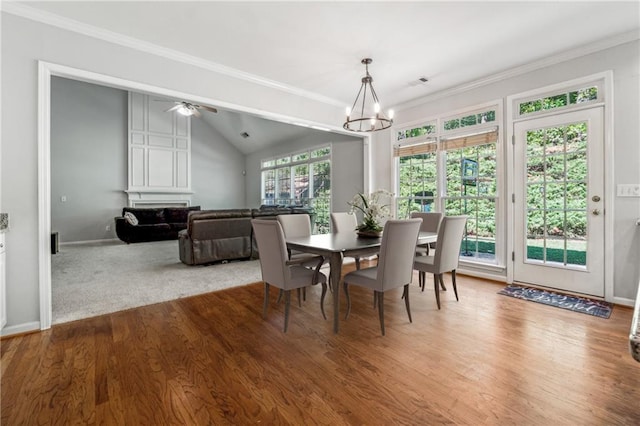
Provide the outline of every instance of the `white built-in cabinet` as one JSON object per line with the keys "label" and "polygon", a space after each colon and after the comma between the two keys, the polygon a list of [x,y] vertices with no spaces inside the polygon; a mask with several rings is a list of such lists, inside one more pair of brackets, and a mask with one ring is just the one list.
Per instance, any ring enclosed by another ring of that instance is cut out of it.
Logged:
{"label": "white built-in cabinet", "polygon": [[0,330],[5,326],[7,322],[6,287],[6,277],[5,279],[6,266],[5,251],[6,253],[5,240],[5,234],[0,230]]}
{"label": "white built-in cabinet", "polygon": [[173,106],[173,102],[147,95],[129,92],[128,182],[128,190],[130,205],[151,204],[189,204],[191,189],[191,134],[190,117],[166,111]]}

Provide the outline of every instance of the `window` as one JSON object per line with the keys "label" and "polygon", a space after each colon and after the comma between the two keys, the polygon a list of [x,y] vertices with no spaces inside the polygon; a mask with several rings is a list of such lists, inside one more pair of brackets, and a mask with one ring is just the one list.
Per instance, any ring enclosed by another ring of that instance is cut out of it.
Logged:
{"label": "window", "polygon": [[432,132],[421,135],[418,142],[407,141],[406,130],[398,132],[397,143],[393,149],[396,160],[397,180],[396,217],[407,218],[413,212],[441,211],[446,215],[457,215],[464,214],[469,216],[460,252],[462,257],[481,262],[496,263],[496,225],[498,194],[498,133],[497,121],[498,105],[475,111],[439,118],[424,126],[411,126],[419,129],[428,127]]}
{"label": "window", "polygon": [[268,159],[262,160],[262,204],[271,205],[313,207],[315,213],[314,224],[314,233],[329,233],[329,224],[331,189],[331,147],[321,147]]}
{"label": "window", "polygon": [[560,93],[553,93],[549,95],[523,101],[518,103],[517,114],[520,117],[534,113],[543,112],[554,109],[565,109],[576,106],[580,104],[598,102],[599,101],[599,91],[597,85],[587,85],[587,87],[581,87],[573,90],[563,91]]}

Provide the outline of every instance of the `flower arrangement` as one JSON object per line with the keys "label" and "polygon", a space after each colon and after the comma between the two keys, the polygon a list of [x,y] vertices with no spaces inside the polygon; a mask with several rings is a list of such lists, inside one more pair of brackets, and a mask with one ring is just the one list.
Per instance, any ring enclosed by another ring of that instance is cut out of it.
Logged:
{"label": "flower arrangement", "polygon": [[390,216],[390,212],[388,204],[382,204],[381,199],[383,197],[392,198],[394,194],[384,190],[378,190],[367,195],[360,193],[356,194],[349,204],[351,208],[351,214],[358,210],[363,214],[363,221],[357,228],[358,232],[371,233],[379,233],[383,230],[380,221]]}

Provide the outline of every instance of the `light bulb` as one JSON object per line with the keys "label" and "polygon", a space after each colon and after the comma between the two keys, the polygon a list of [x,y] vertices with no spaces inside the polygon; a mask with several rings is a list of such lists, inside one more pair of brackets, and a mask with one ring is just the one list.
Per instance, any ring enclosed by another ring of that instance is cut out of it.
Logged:
{"label": "light bulb", "polygon": [[346,113],[347,117],[349,117],[351,113],[351,109],[350,107],[346,107]]}
{"label": "light bulb", "polygon": [[184,105],[177,109],[177,112],[184,116],[191,116],[193,113],[189,108]]}
{"label": "light bulb", "polygon": [[379,103],[376,102],[374,105],[374,111],[377,115],[379,113],[381,108],[380,107]]}
{"label": "light bulb", "polygon": [[390,109],[388,114],[390,119],[393,119],[394,117],[394,110]]}

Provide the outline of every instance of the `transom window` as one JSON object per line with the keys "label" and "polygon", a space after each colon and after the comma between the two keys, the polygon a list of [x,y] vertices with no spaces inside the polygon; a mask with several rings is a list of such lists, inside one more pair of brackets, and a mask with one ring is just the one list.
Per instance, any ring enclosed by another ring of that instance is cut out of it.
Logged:
{"label": "transom window", "polygon": [[543,113],[551,110],[562,109],[566,109],[589,103],[602,102],[601,93],[598,84],[588,84],[590,85],[581,86],[577,88],[556,92],[543,96],[538,96],[533,99],[526,99],[518,102],[516,113],[516,117],[528,116],[535,113]]}
{"label": "transom window", "polygon": [[331,146],[325,146],[263,160],[261,161],[262,171],[262,182],[261,201],[263,205],[313,207],[315,213],[314,222],[314,233],[329,233],[329,221],[331,190]]}

